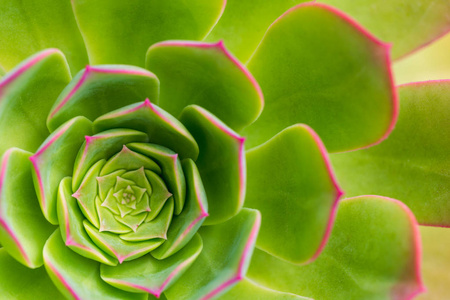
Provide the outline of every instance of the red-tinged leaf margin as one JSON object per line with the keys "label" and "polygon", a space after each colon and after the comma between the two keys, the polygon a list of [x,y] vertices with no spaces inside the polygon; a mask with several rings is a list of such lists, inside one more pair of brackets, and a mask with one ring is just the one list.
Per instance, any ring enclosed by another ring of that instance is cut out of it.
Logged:
{"label": "red-tinged leaf margin", "polygon": [[349,152],[368,148],[377,145],[387,138],[393,130],[398,119],[399,109],[399,102],[397,90],[395,85],[391,55],[392,44],[383,42],[373,35],[366,29],[350,16],[332,6],[321,3],[317,3],[314,1],[299,4],[289,9],[279,17],[269,26],[260,43],[256,48],[245,64],[247,65],[252,59],[259,48],[267,33],[271,28],[274,25],[282,19],[288,14],[300,8],[308,6],[316,6],[329,11],[345,21],[352,26],[368,39],[380,46],[385,50],[385,61],[388,68],[388,78],[392,93],[392,114],[391,121],[386,130],[383,136],[382,136],[376,141],[368,145],[354,149],[340,152]]}

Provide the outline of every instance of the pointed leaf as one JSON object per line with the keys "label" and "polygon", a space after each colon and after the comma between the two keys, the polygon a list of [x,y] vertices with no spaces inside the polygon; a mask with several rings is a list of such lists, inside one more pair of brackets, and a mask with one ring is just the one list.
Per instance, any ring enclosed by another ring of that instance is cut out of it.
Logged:
{"label": "pointed leaf", "polygon": [[246,165],[244,149],[244,143],[245,139],[241,137],[210,113],[204,109],[196,105],[192,105],[185,108],[180,116],[180,120],[192,134],[199,145],[200,153],[196,164],[199,170],[208,198],[208,212],[210,216],[205,221],[205,225],[216,224],[228,220],[239,212],[243,204],[245,196],[246,180]]}
{"label": "pointed leaf", "polygon": [[302,263],[315,259],[320,253],[325,245],[332,227],[338,201],[342,193],[334,177],[325,148],[319,138],[312,129],[304,125],[294,125],[284,130],[266,143],[247,152],[248,172],[248,190],[245,205],[249,207],[259,209],[262,215],[262,223],[257,245],[261,249],[284,260],[296,263]]}
{"label": "pointed leaf", "polygon": [[186,193],[186,186],[185,179],[180,160],[179,159],[178,154],[169,149],[159,145],[146,143],[133,143],[126,145],[131,149],[153,159],[161,166],[162,172],[162,177],[173,195],[175,202],[175,214],[180,214],[184,204]]}
{"label": "pointed leaf", "polygon": [[174,254],[186,245],[192,238],[203,223],[208,214],[208,203],[199,173],[193,161],[189,159],[187,159],[182,162],[183,166],[183,170],[186,177],[187,193],[185,206],[180,215],[174,217],[167,233],[167,240],[158,248],[151,254],[156,258],[160,260],[164,259]]}
{"label": "pointed leaf", "polygon": [[143,66],[146,52],[149,46],[162,40],[173,39],[201,40],[216,23],[222,12],[225,0],[192,0],[187,3],[183,0],[159,1],[138,0],[131,3],[118,0],[102,0],[96,1],[74,0],[72,2],[75,14],[79,27],[84,38],[90,59],[92,64],[105,64],[116,63]]}
{"label": "pointed leaf", "polygon": [[72,186],[73,190],[77,190],[85,174],[90,167],[100,159],[107,159],[121,150],[125,144],[132,142],[144,142],[148,140],[148,138],[146,134],[142,132],[128,129],[113,129],[98,133],[92,136],[85,136],[86,140],[78,153],[74,166],[73,184]]}
{"label": "pointed leaf", "polygon": [[20,64],[0,81],[0,132],[2,132],[0,139],[0,156],[9,148],[16,147],[29,151],[35,151],[48,135],[48,131],[45,125],[45,121],[48,113],[55,100],[64,87],[70,82],[70,76],[67,63],[61,52],[56,49],[48,49],[38,53],[24,61]]}
{"label": "pointed leaf", "polygon": [[19,262],[30,268],[35,268],[39,267],[43,264],[42,255],[42,249],[47,239],[54,230],[54,226],[47,222],[43,216],[38,203],[34,190],[31,171],[32,166],[29,158],[31,153],[15,148],[11,148],[3,154],[0,170],[0,241],[6,251]]}
{"label": "pointed leaf", "polygon": [[66,299],[59,292],[48,276],[44,266],[35,270],[30,269],[22,265],[10,256],[7,253],[5,249],[0,249],[0,293],[3,299],[28,299],[43,300],[47,299],[60,300]]}
{"label": "pointed leaf", "polygon": [[[75,74],[89,62],[83,40],[79,31],[73,15],[72,8],[69,1],[64,1],[42,0],[38,1],[30,0],[13,0],[0,3],[0,39],[2,46],[0,50],[0,64],[6,70],[10,70],[23,60],[41,50],[52,47],[60,49],[66,55],[72,74]],[[49,75],[54,76],[50,71]]]}
{"label": "pointed leaf", "polygon": [[243,131],[249,137],[247,148],[261,144],[286,127],[298,123],[304,123],[312,127],[321,137],[330,152],[351,150],[367,146],[378,142],[386,137],[392,129],[397,115],[397,104],[390,71],[389,46],[377,40],[353,21],[335,9],[321,4],[307,3],[289,10],[272,24],[249,62],[248,67],[259,83],[265,95],[265,108],[259,119]]}
{"label": "pointed leaf", "polygon": [[385,41],[393,44],[393,57],[398,58],[432,42],[450,30],[450,6],[447,0],[432,0],[434,1],[422,0],[411,1],[405,0],[392,0],[388,2],[381,0],[367,0],[359,1],[357,6],[352,0],[320,0],[344,11],[353,17],[371,32],[381,39]]}
{"label": "pointed leaf", "polygon": [[251,55],[263,37],[265,32],[272,22],[276,20],[283,12],[297,4],[308,1],[309,0],[264,0],[263,4],[258,0],[228,0],[224,12],[216,25],[208,35],[205,40],[210,41],[214,41],[223,40],[232,53],[238,57],[240,61],[245,62],[249,59]]}
{"label": "pointed leaf", "polygon": [[96,245],[108,254],[118,259],[120,263],[138,258],[148,253],[156,248],[165,241],[162,239],[158,239],[148,240],[141,242],[130,242],[122,240],[118,235],[111,233],[105,232],[101,232],[87,221],[84,219],[83,224],[88,234]]}
{"label": "pointed leaf", "polygon": [[392,199],[375,196],[362,196],[342,201],[339,207],[335,225],[329,241],[323,252],[313,263],[303,266],[294,265],[280,260],[260,250],[255,251],[247,277],[259,283],[273,289],[322,300],[375,299],[411,299],[416,295],[424,290],[420,275],[420,238],[417,224],[411,211],[402,203]]}
{"label": "pointed leaf", "polygon": [[117,170],[124,169],[129,170],[138,169],[142,167],[149,170],[153,171],[157,173],[161,173],[161,169],[154,161],[147,157],[131,150],[124,144],[122,150],[110,159],[108,161],[103,168],[101,174],[102,176],[113,172]]}
{"label": "pointed leaf", "polygon": [[168,191],[164,181],[156,174],[150,171],[145,170],[145,173],[153,189],[150,199],[150,211],[146,219],[146,222],[154,219],[160,212],[164,205],[171,196],[171,193]]}
{"label": "pointed leaf", "polygon": [[179,121],[169,114],[157,106],[152,104],[148,99],[141,103],[130,105],[102,116],[94,121],[94,128],[96,132],[113,128],[129,128],[137,130],[142,130],[148,134],[150,142],[161,145],[170,149],[179,154],[181,158],[189,158],[196,159],[199,151],[197,143],[191,135]]}
{"label": "pointed leaf", "polygon": [[389,138],[377,146],[362,150],[349,153],[336,154],[331,157],[338,179],[349,196],[361,194],[375,194],[397,198],[409,206],[421,224],[445,226],[450,226],[450,180],[450,158],[449,154],[450,144],[449,118],[450,112],[450,80],[438,82],[426,82],[403,86],[399,89],[401,112],[396,126]]}
{"label": "pointed leaf", "polygon": [[59,290],[66,298],[71,299],[128,299],[132,300],[137,299],[143,300],[147,299],[147,294],[128,293],[122,290],[117,289],[104,282],[100,277],[100,263],[86,258],[77,254],[65,246],[60,234],[59,230],[56,230],[49,239],[46,244],[44,250],[44,255],[45,267],[50,277]]}
{"label": "pointed leaf", "polygon": [[129,262],[126,262],[116,267],[101,266],[101,276],[104,281],[117,288],[132,292],[146,292],[158,297],[168,288],[191,266],[202,250],[202,242],[200,235],[196,234],[192,240],[180,251],[169,258],[162,260],[158,260],[154,258],[149,254]]}
{"label": "pointed leaf", "polygon": [[75,198],[72,197],[71,188],[71,177],[66,177],[61,182],[59,187],[57,200],[58,208],[58,217],[62,238],[66,246],[67,246],[79,254],[87,258],[92,259],[107,265],[117,265],[117,261],[115,258],[111,257],[105,253],[94,244],[86,232],[83,225],[83,221],[85,218],[81,211]]}
{"label": "pointed leaf", "polygon": [[165,294],[169,300],[175,299],[179,300],[190,299],[209,299],[226,291],[239,281],[243,279],[247,271],[250,261],[258,232],[261,218],[258,211],[244,208],[240,213],[231,219],[223,223],[216,225],[203,227],[199,232],[203,241],[203,250],[192,266]]}
{"label": "pointed leaf", "polygon": [[92,123],[84,117],[75,117],[61,126],[49,136],[30,159],[33,165],[33,179],[37,196],[44,215],[49,222],[53,224],[58,224],[56,208],[57,193],[60,182],[64,177],[72,175],[74,162],[79,149],[84,141],[84,135],[92,135]]}
{"label": "pointed leaf", "polygon": [[255,121],[263,109],[263,96],[259,86],[253,77],[243,65],[227,51],[222,42],[215,44],[198,42],[176,41],[169,41],[153,45],[147,53],[146,67],[157,75],[161,82],[161,97],[159,105],[172,115],[178,116],[186,105],[196,104],[210,111],[229,126],[238,131]]}
{"label": "pointed leaf", "polygon": [[62,92],[54,104],[49,114],[47,121],[48,128],[52,131],[66,121],[76,116],[84,116],[93,121],[98,117],[104,114],[129,104],[142,101],[148,98],[157,103],[159,94],[159,82],[155,75],[147,70],[132,66],[116,65],[101,65],[99,66],[87,66],[84,70],[80,71],[70,83]]}

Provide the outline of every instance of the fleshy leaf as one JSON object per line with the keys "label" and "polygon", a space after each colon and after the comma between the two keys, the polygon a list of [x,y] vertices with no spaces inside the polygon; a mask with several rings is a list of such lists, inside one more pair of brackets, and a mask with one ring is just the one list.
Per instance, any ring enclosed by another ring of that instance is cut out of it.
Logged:
{"label": "fleshy leaf", "polygon": [[208,215],[208,203],[202,182],[197,168],[194,162],[189,159],[182,161],[184,173],[186,177],[187,191],[185,207],[184,208],[180,215],[174,217],[167,233],[167,240],[158,248],[152,252],[152,255],[159,260],[167,258],[177,252],[189,242],[202,224]]}
{"label": "fleshy leaf", "polygon": [[329,241],[321,255],[312,263],[305,266],[298,266],[278,259],[260,250],[255,250],[248,274],[249,278],[263,285],[276,290],[292,293],[316,299],[346,300],[351,299],[411,299],[416,295],[424,290],[420,274],[420,239],[417,223],[411,211],[402,203],[392,199],[375,196],[363,196],[351,198],[341,202],[332,234]]}
{"label": "fleshy leaf", "polygon": [[130,170],[137,169],[144,167],[145,169],[153,171],[157,173],[161,173],[161,168],[153,161],[147,157],[131,150],[124,144],[121,151],[110,159],[108,161],[103,168],[101,172],[102,176],[113,172],[117,170],[124,169]]}
{"label": "fleshy leaf", "polygon": [[146,221],[150,221],[154,219],[160,212],[167,200],[171,197],[171,193],[168,191],[164,181],[156,174],[153,172],[145,170],[145,173],[153,189],[152,194],[150,198],[150,208],[151,210],[148,215]]}
{"label": "fleshy leaf", "polygon": [[34,189],[31,171],[32,166],[29,158],[31,153],[15,148],[11,148],[3,154],[0,170],[0,241],[4,248],[11,256],[24,265],[30,268],[36,268],[42,266],[43,262],[42,257],[42,249],[47,239],[54,230],[54,226],[47,222],[41,213]]}
{"label": "fleshy leaf", "polygon": [[158,260],[154,258],[149,254],[129,262],[126,262],[116,267],[101,266],[101,276],[104,281],[117,288],[132,292],[146,292],[158,297],[168,288],[191,266],[202,250],[202,242],[200,235],[196,234],[192,240],[180,251],[168,258],[163,260]]}
{"label": "fleshy leaf", "polygon": [[305,300],[309,299],[290,293],[286,293],[270,289],[259,284],[247,278],[245,278],[239,282],[228,292],[224,295],[222,295],[220,299],[227,300],[243,299],[264,300],[272,299],[273,300]]}
{"label": "fleshy leaf", "polygon": [[74,0],[72,2],[75,15],[80,29],[85,41],[91,63],[96,64],[105,64],[116,63],[143,66],[146,52],[149,46],[159,41],[171,39],[201,40],[215,24],[222,13],[226,0],[192,0],[188,3],[183,0],[157,1],[137,0],[132,4],[119,0],[100,0],[96,1]]}
{"label": "fleshy leaf", "polygon": [[234,217],[226,222],[211,226],[202,227],[199,231],[203,241],[203,250],[192,266],[165,294],[169,300],[200,299],[209,299],[226,291],[239,281],[243,279],[250,263],[260,224],[261,216],[258,211],[244,208]]}
{"label": "fleshy leaf", "polygon": [[151,99],[153,102],[158,103],[159,91],[159,82],[155,75],[147,70],[132,66],[118,65],[101,65],[99,66],[87,66],[84,70],[80,71],[66,88],[62,92],[56,100],[49,114],[47,121],[48,128],[52,131],[66,121],[76,116],[84,116],[93,121],[98,117],[104,114],[129,104],[142,101],[147,98]]}
{"label": "fleshy leaf", "polygon": [[60,182],[64,177],[73,175],[73,165],[79,149],[84,141],[84,135],[92,135],[92,123],[84,117],[76,117],[61,126],[49,136],[30,159],[33,165],[33,178],[35,188],[43,214],[50,223],[54,224],[58,223],[56,208],[57,193]]}
{"label": "fleshy leaf", "polygon": [[397,102],[390,71],[389,46],[377,40],[352,20],[333,8],[319,4],[310,3],[300,5],[288,11],[272,24],[249,62],[248,67],[262,88],[265,98],[265,108],[259,119],[244,130],[243,134],[248,136],[247,147],[251,147],[261,144],[286,127],[299,123],[304,123],[312,127],[321,137],[327,148],[331,152],[352,150],[374,144],[385,138],[394,126],[397,114]]}
{"label": "fleshy leaf", "polygon": [[450,229],[448,228],[431,227],[427,226],[421,226],[420,230],[422,239],[423,251],[423,259],[422,272],[427,290],[423,296],[417,298],[418,300],[445,299],[448,295],[448,284],[450,281],[449,265],[450,259],[450,252],[447,250],[450,249]]}
{"label": "fleshy leaf", "polygon": [[325,148],[319,138],[312,129],[304,125],[294,125],[284,130],[266,143],[247,152],[248,171],[248,190],[245,205],[249,207],[258,209],[262,215],[262,224],[257,243],[258,248],[284,260],[294,263],[303,263],[316,258],[320,253],[325,245],[332,227],[338,201],[342,193],[334,177]]}
{"label": "fleshy leaf", "polygon": [[98,229],[93,226],[87,221],[85,220],[83,224],[88,234],[97,246],[108,254],[118,259],[120,263],[140,257],[148,253],[156,248],[165,241],[162,239],[158,239],[148,240],[140,242],[130,242],[122,240],[118,235],[106,232],[99,232]]}
{"label": "fleshy leaf", "polygon": [[246,180],[246,165],[244,149],[244,139],[237,134],[213,115],[204,109],[196,105],[192,105],[185,108],[180,116],[180,120],[192,134],[199,145],[200,153],[196,163],[202,179],[208,198],[208,210],[209,216],[205,221],[205,225],[216,224],[227,220],[237,214],[242,207],[245,198]]}
{"label": "fleshy leaf", "polygon": [[[0,64],[6,70],[10,70],[23,60],[41,50],[52,47],[60,49],[66,55],[68,63],[73,74],[75,74],[88,63],[88,59],[84,44],[73,15],[72,8],[69,1],[64,1],[42,0],[38,1],[30,0],[12,0],[5,2],[0,2],[0,38],[2,42],[2,46],[0,50]],[[49,72],[49,76],[54,76],[54,73]],[[48,100],[54,101],[55,97]]]}
{"label": "fleshy leaf", "polygon": [[24,61],[8,74],[1,79],[0,84],[0,132],[2,132],[0,139],[0,156],[9,148],[16,147],[29,151],[35,151],[47,137],[49,133],[45,125],[45,121],[48,113],[54,101],[62,90],[70,82],[70,76],[66,60],[60,51],[56,49],[49,49],[38,53]]}
{"label": "fleshy leaf", "polygon": [[100,263],[79,255],[68,248],[64,243],[61,237],[59,230],[56,230],[48,240],[44,248],[44,257],[45,267],[50,277],[55,285],[64,296],[69,299],[133,299],[147,300],[147,294],[128,293],[122,290],[113,287],[101,280],[100,275]]}
{"label": "fleshy leaf", "polygon": [[238,131],[255,121],[263,109],[263,97],[260,87],[253,77],[243,65],[227,51],[222,42],[215,44],[184,41],[169,41],[153,45],[147,53],[146,67],[157,75],[161,82],[161,97],[159,105],[172,115],[178,116],[186,105],[196,104],[210,111],[229,126]]}
{"label": "fleshy leaf", "polygon": [[257,0],[227,0],[226,8],[221,18],[206,38],[207,41],[214,41],[223,40],[232,53],[238,57],[242,62],[246,62],[260,42],[270,24],[284,12],[295,5],[309,0],[264,0],[264,4]]}
{"label": "fleshy leaf", "polygon": [[398,58],[430,43],[450,30],[450,6],[447,0],[432,0],[434,1],[422,0],[411,1],[405,0],[393,0],[386,2],[383,0],[367,0],[359,1],[357,6],[352,0],[320,0],[338,8],[349,14],[353,17],[371,32],[384,41],[389,42],[393,44],[393,57]]}
{"label": "fleshy leaf", "polygon": [[60,226],[62,239],[66,245],[74,251],[83,256],[108,265],[117,265],[117,260],[114,258],[106,254],[95,245],[85,231],[83,224],[85,217],[82,213],[75,198],[72,197],[71,188],[71,177],[67,177],[62,180],[58,190],[57,205],[58,203],[58,218]]}
{"label": "fleshy leaf", "polygon": [[7,253],[5,249],[0,249],[0,294],[3,299],[33,299],[37,300],[44,299],[61,300],[66,299],[59,292],[50,279],[44,267],[34,270],[28,268],[20,264]]}
{"label": "fleshy leaf", "polygon": [[143,102],[127,106],[102,116],[94,121],[94,128],[96,132],[113,128],[129,128],[146,132],[149,136],[150,142],[161,145],[170,149],[179,154],[181,158],[189,158],[196,159],[199,151],[197,143],[191,135],[182,124],[175,118],[157,106],[153,104],[148,99]]}
{"label": "fleshy leaf", "polygon": [[351,196],[362,194],[376,194],[389,197],[394,197],[404,202],[414,213],[420,224],[450,226],[450,180],[450,158],[449,154],[450,144],[449,124],[450,106],[450,80],[438,82],[427,82],[408,85],[399,88],[401,111],[396,127],[387,140],[374,147],[350,153],[334,154],[331,158],[336,171],[336,175],[345,191]]}
{"label": "fleshy leaf", "polygon": [[74,164],[74,171],[72,189],[77,190],[87,170],[100,159],[106,159],[120,151],[125,144],[132,142],[145,142],[148,140],[148,136],[143,132],[127,129],[113,129],[101,132],[92,136],[85,136],[86,140],[78,153],[77,157]]}
{"label": "fleshy leaf", "polygon": [[136,232],[132,232],[125,234],[119,235],[123,240],[132,242],[141,241],[157,238],[167,239],[167,231],[171,223],[174,207],[174,203],[173,199],[169,199],[165,204],[164,207],[155,219],[149,222],[140,225]]}
{"label": "fleshy leaf", "polygon": [[[86,173],[84,178],[76,192],[71,195],[76,198],[80,208],[85,217],[92,223],[95,227],[100,228],[100,224],[95,202],[98,192],[98,188],[96,179],[99,175],[101,169],[105,163],[104,159],[95,163]],[[72,184],[73,186],[73,179]]]}
{"label": "fleshy leaf", "polygon": [[159,145],[146,143],[133,143],[126,145],[131,149],[153,159],[161,166],[162,172],[162,176],[170,191],[173,195],[175,202],[175,214],[180,214],[184,204],[186,193],[186,187],[185,178],[179,158],[178,154],[169,149]]}

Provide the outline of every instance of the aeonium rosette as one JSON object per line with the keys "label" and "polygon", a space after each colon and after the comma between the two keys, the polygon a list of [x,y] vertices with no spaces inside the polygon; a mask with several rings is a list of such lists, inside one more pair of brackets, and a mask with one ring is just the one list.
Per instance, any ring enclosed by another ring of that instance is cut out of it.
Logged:
{"label": "aeonium rosette", "polygon": [[[87,291],[89,297],[98,297],[146,298],[150,294],[158,297],[172,285],[194,262],[205,247],[212,251],[219,246],[222,253],[216,265],[224,267],[216,274],[207,274],[214,283],[195,292],[196,297],[208,298],[226,290],[246,272],[259,228],[260,216],[258,210],[242,209],[246,180],[244,146],[245,139],[207,110],[197,105],[186,105],[177,119],[156,104],[159,94],[159,81],[153,73],[137,67],[121,65],[86,66],[63,90],[49,110],[47,124],[50,134],[34,153],[29,152],[33,145],[22,144],[21,149],[13,147],[6,150],[2,160],[1,180],[2,204],[8,208],[2,219],[2,242],[9,254],[28,267],[35,268],[44,265],[53,282],[65,296],[73,298],[83,297],[77,289],[90,276],[89,284],[95,286]],[[5,94],[13,90],[16,84],[32,85],[42,83],[43,71],[59,72],[66,67],[64,57],[60,51],[50,49],[37,54],[21,64],[3,80]],[[24,211],[16,211],[14,200],[19,201],[29,218],[23,221]],[[252,85],[251,76],[236,65],[237,70]],[[210,44],[211,51],[224,51],[220,44]],[[202,238],[202,231],[207,238],[218,240],[208,242]],[[21,188],[23,194],[11,196]],[[56,89],[53,85],[47,92],[54,93]],[[202,225],[212,225],[205,229],[199,230]],[[261,96],[255,89],[255,97]]]}

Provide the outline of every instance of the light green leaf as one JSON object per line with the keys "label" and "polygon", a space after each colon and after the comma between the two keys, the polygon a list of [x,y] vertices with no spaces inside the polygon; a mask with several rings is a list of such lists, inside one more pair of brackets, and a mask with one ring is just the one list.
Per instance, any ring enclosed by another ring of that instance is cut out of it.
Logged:
{"label": "light green leaf", "polygon": [[266,0],[262,3],[258,0],[227,0],[225,11],[217,24],[205,39],[207,41],[214,41],[223,40],[232,53],[238,57],[243,62],[247,61],[263,37],[270,24],[284,12],[297,4],[308,1],[309,0]]}
{"label": "light green leaf", "polygon": [[450,158],[449,154],[450,144],[449,118],[450,112],[450,80],[438,82],[429,82],[407,85],[399,88],[400,102],[400,115],[396,126],[389,138],[377,146],[362,150],[349,153],[336,154],[331,156],[338,180],[349,196],[361,194],[374,194],[393,197],[402,201],[410,207],[421,224],[440,225],[450,226],[450,204],[448,200],[450,196]]}
{"label": "light green leaf", "polygon": [[35,151],[39,146],[47,137],[49,133],[45,125],[45,121],[48,113],[55,100],[60,93],[70,80],[70,76],[66,60],[60,51],[53,49],[48,49],[38,53],[24,61],[8,74],[1,79],[0,84],[0,132],[2,132],[0,139],[0,156],[9,148],[16,147],[29,151]]}
{"label": "light green leaf", "polygon": [[34,189],[31,171],[32,166],[29,158],[31,153],[15,148],[11,148],[3,154],[0,170],[0,241],[6,251],[15,259],[24,265],[30,268],[35,268],[39,267],[43,264],[42,255],[42,250],[47,239],[54,230],[54,226],[47,222],[42,214]]}
{"label": "light green leaf", "polygon": [[6,300],[26,299],[45,300],[50,299],[54,300],[65,299],[59,292],[48,276],[44,267],[34,270],[28,268],[20,264],[14,259],[8,255],[5,249],[0,249],[0,294],[2,298]]}
{"label": "light green leaf", "polygon": [[284,130],[266,143],[247,152],[248,171],[248,189],[245,206],[258,209],[262,215],[262,222],[257,244],[259,248],[279,258],[295,263],[305,263],[317,257],[325,245],[332,227],[338,201],[342,193],[334,178],[325,148],[319,138],[312,129],[304,125],[294,125]]}
{"label": "light green leaf", "polygon": [[83,225],[83,221],[85,217],[82,213],[75,198],[72,197],[71,188],[71,177],[67,177],[62,180],[58,190],[57,204],[58,208],[58,218],[60,226],[62,238],[66,246],[67,246],[79,254],[87,258],[92,259],[107,265],[117,265],[117,260],[114,258],[106,254],[94,244],[86,232]]}
{"label": "light green leaf", "polygon": [[153,45],[147,53],[146,66],[151,71],[156,73],[161,82],[161,97],[159,105],[174,116],[178,116],[186,105],[196,104],[210,111],[230,127],[238,131],[255,121],[262,111],[263,105],[263,97],[260,87],[253,77],[243,65],[227,51],[222,42],[215,44],[186,41],[169,41]]}
{"label": "light green leaf", "polygon": [[77,74],[73,80],[65,88],[56,100],[49,114],[47,121],[48,128],[52,131],[66,121],[76,116],[84,116],[93,121],[98,117],[104,114],[119,108],[136,102],[140,102],[148,98],[158,104],[159,90],[159,82],[155,75],[147,70],[132,66],[118,65],[101,65],[99,66],[88,66]]}
{"label": "light green leaf", "polygon": [[208,197],[208,210],[209,216],[205,221],[205,225],[216,224],[228,220],[239,212],[244,202],[246,185],[246,165],[244,149],[244,139],[208,111],[196,105],[192,105],[185,108],[180,116],[180,120],[194,137],[198,144],[200,149],[199,156],[196,162],[203,183]]}
{"label": "light green leaf", "polygon": [[243,279],[247,271],[253,251],[261,220],[261,216],[257,210],[243,208],[240,213],[228,221],[215,225],[202,227],[199,232],[203,241],[203,250],[190,269],[169,289],[164,293],[168,300],[202,299],[208,299],[221,294]]}
{"label": "light green leaf", "polygon": [[58,222],[56,207],[57,193],[60,182],[64,177],[72,175],[74,162],[79,149],[83,143],[85,135],[92,135],[92,123],[84,117],[76,117],[62,125],[47,138],[37,151],[30,159],[33,164],[33,179],[35,188],[43,214],[50,223],[57,224]]}
{"label": "light green leaf", "polygon": [[[29,56],[46,48],[59,48],[66,55],[72,74],[75,74],[89,62],[83,40],[79,31],[73,15],[72,8],[69,1],[63,1],[43,0],[38,1],[30,0],[11,0],[0,2],[0,39],[2,46],[0,49],[0,64],[6,70],[10,70]],[[56,75],[49,72],[51,76]]]}
{"label": "light green leaf", "polygon": [[56,230],[48,240],[44,248],[44,257],[45,267],[52,281],[63,295],[69,299],[100,299],[147,300],[147,294],[129,293],[115,288],[104,282],[100,277],[100,263],[79,255],[68,248],[64,243],[61,237],[59,230]]}
{"label": "light green leaf", "polygon": [[342,201],[339,207],[335,224],[329,241],[323,252],[313,263],[303,266],[294,265],[280,260],[260,250],[255,251],[248,274],[249,278],[263,285],[273,289],[323,300],[330,299],[334,300],[363,299],[368,300],[391,299],[411,299],[416,295],[424,290],[420,274],[420,238],[417,223],[409,209],[402,203],[392,199],[375,196],[362,196]]}
{"label": "light green leaf", "polygon": [[320,0],[320,2],[324,2],[332,5],[340,9],[349,14],[380,39],[393,44],[393,54],[394,58],[398,58],[430,43],[450,30],[450,6],[447,0],[417,0],[413,1],[407,0],[391,0],[387,2],[383,0],[361,0],[356,6],[354,1],[348,0]]}
{"label": "light green leaf", "polygon": [[389,46],[380,42],[337,10],[318,4],[310,3],[291,9],[272,24],[249,62],[248,67],[262,88],[265,98],[265,108],[259,119],[244,130],[243,135],[249,136],[247,148],[261,144],[286,127],[298,123],[304,123],[312,127],[321,137],[330,153],[356,149],[376,143],[385,138],[395,124],[397,104],[390,72]]}
{"label": "light green leaf", "polygon": [[[192,136],[180,122],[175,118],[157,106],[153,104],[148,99],[143,102],[130,105],[104,115],[94,121],[94,131],[97,132],[108,129],[115,128],[129,128],[143,131],[147,133],[151,142],[168,148],[179,154],[181,158],[189,158],[196,159],[198,155],[198,145]],[[136,143],[141,141],[132,141]]]}
{"label": "light green leaf", "polygon": [[154,258],[149,254],[129,262],[125,262],[117,267],[101,266],[101,276],[104,281],[117,288],[132,292],[146,292],[158,297],[178,279],[191,266],[202,250],[202,242],[200,235],[196,234],[192,240],[180,251],[168,258],[163,260],[158,260]]}
{"label": "light green leaf", "polygon": [[103,176],[114,172],[120,170],[131,170],[138,169],[142,167],[145,169],[150,170],[159,174],[161,173],[161,168],[151,159],[134,151],[129,149],[126,145],[123,145],[122,150],[118,153],[109,159],[103,168],[100,175]]}
{"label": "light green leaf", "polygon": [[81,0],[74,0],[72,3],[77,22],[85,41],[91,63],[96,64],[104,64],[117,63],[144,66],[145,54],[149,46],[162,40],[175,39],[200,40],[210,31],[221,15],[225,0],[192,0],[188,2],[182,0],[160,1],[134,0],[130,2],[119,0],[99,0],[95,1]]}

